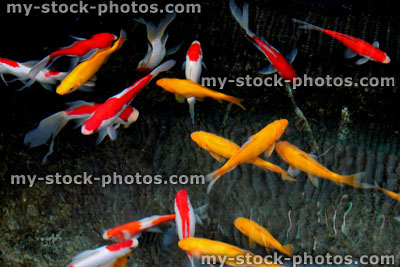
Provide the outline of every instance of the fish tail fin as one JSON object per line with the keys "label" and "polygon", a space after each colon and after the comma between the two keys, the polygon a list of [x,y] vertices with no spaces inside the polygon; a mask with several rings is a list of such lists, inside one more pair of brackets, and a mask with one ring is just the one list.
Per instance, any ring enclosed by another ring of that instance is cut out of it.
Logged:
{"label": "fish tail fin", "polygon": [[29,144],[31,148],[39,146],[47,142],[50,137],[57,135],[60,130],[65,126],[69,119],[65,112],[61,111],[50,116],[42,120],[39,124],[37,128],[32,130],[27,133],[24,139],[24,144]]}
{"label": "fish tail fin", "polygon": [[174,19],[176,17],[176,13],[171,13],[166,16],[166,17],[162,19],[157,27],[152,23],[151,22],[147,22],[142,18],[136,19],[137,22],[141,23],[146,25],[147,30],[147,34],[148,40],[149,40],[151,44],[153,40],[160,38],[162,38],[167,27]]}
{"label": "fish tail fin", "polygon": [[290,257],[294,256],[293,255],[292,251],[292,247],[291,244],[286,244],[286,245],[282,247],[282,251],[287,255]]}
{"label": "fish tail fin", "polygon": [[246,32],[250,37],[253,37],[255,34],[249,30],[248,19],[249,15],[248,10],[248,3],[246,2],[243,6],[243,10],[242,12],[236,4],[235,4],[234,0],[231,0],[230,3],[230,9],[232,14],[236,20],[240,25]]}
{"label": "fish tail fin", "polygon": [[27,76],[31,79],[33,79],[33,81],[38,74],[38,73],[46,67],[50,61],[51,60],[50,55],[44,58],[35,65],[32,67]]}
{"label": "fish tail fin", "polygon": [[220,171],[219,169],[211,173],[206,176],[206,181],[210,183],[209,184],[207,188],[207,194],[209,194],[212,188],[217,181],[220,177],[222,175],[218,174],[220,173]]}
{"label": "fish tail fin", "polygon": [[324,30],[322,28],[309,23],[304,21],[293,18],[292,21],[294,21],[296,23],[302,24],[299,27],[299,28],[309,30],[316,30],[320,31]]}
{"label": "fish tail fin", "polygon": [[243,99],[237,98],[238,97],[228,96],[228,95],[223,99],[234,104],[238,106],[244,110],[246,110],[246,108],[240,103],[243,102]]}
{"label": "fish tail fin", "polygon": [[368,183],[362,182],[362,179],[365,174],[365,172],[361,172],[352,175],[342,176],[343,183],[344,183],[357,188],[368,189],[372,189],[377,187],[373,185]]}
{"label": "fish tail fin", "polygon": [[176,61],[174,60],[168,60],[157,67],[149,74],[152,75],[152,79],[158,75],[159,73],[170,70],[176,63]]}

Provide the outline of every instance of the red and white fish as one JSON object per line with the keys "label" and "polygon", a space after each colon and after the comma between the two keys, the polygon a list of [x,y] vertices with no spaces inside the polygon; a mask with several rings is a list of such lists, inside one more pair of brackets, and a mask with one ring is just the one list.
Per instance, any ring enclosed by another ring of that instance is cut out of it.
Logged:
{"label": "red and white fish", "polygon": [[181,47],[179,45],[173,48],[167,50],[165,46],[168,38],[168,34],[165,31],[168,25],[173,21],[176,16],[176,13],[171,13],[161,20],[157,28],[152,22],[147,22],[142,18],[136,19],[137,22],[141,23],[146,25],[148,41],[148,48],[147,52],[145,56],[139,63],[137,69],[139,71],[148,73],[161,63],[165,56],[173,54]]}
{"label": "red and white fish", "polygon": [[295,58],[297,54],[297,49],[293,49],[290,54],[286,56],[286,58],[282,56],[278,50],[270,45],[264,38],[258,38],[254,33],[250,31],[248,24],[248,3],[245,3],[242,11],[235,5],[234,0],[230,0],[230,9],[232,14],[237,21],[246,32],[250,38],[254,41],[254,45],[266,56],[271,65],[265,67],[259,71],[262,74],[270,74],[278,72],[281,77],[286,81],[293,83],[294,79],[298,77],[294,69],[291,65]]}
{"label": "red and white fish", "polygon": [[[195,233],[196,218],[195,212],[191,204],[186,190],[182,189],[176,194],[174,208],[176,216],[175,218],[179,239],[181,240],[185,239],[189,237],[194,237]],[[191,262],[192,266],[194,266],[193,257],[189,252],[187,254]]]}
{"label": "red and white fish", "polygon": [[375,41],[372,45],[365,41],[355,37],[345,34],[326,29],[319,27],[298,19],[293,19],[294,22],[301,24],[300,28],[310,30],[315,30],[320,31],[334,38],[339,41],[347,47],[347,49],[344,54],[346,58],[352,58],[357,55],[361,55],[362,57],[361,59],[357,60],[356,64],[359,65],[363,64],[370,60],[385,64],[390,63],[390,59],[388,55],[384,52],[379,49],[379,42]]}
{"label": "red and white fish", "polygon": [[82,126],[81,133],[85,135],[90,135],[96,132],[99,132],[99,139],[103,139],[107,135],[113,140],[115,140],[117,136],[114,125],[120,115],[129,105],[137,94],[148,85],[150,81],[160,73],[168,70],[175,65],[175,60],[168,60],[155,69],[148,75],[139,80],[118,94],[110,98],[99,108],[93,114]]}
{"label": "red and white fish", "polygon": [[103,239],[108,240],[110,239],[114,241],[119,242],[125,241],[131,239],[136,239],[140,237],[141,233],[146,231],[157,226],[162,223],[175,220],[176,214],[171,214],[169,215],[154,215],[150,217],[143,218],[143,219],[125,224],[111,229],[106,231],[103,235]]}
{"label": "red and white fish", "polygon": [[[186,78],[200,84],[200,79],[202,70],[202,66],[206,67],[202,61],[203,55],[200,42],[196,40],[197,41],[193,41],[186,55],[186,62],[184,63],[185,69],[185,74]],[[194,123],[194,108],[196,101],[196,97],[190,97],[186,99],[188,100],[190,116],[193,123]],[[183,97],[177,100],[182,103],[184,99]]]}
{"label": "red and white fish", "polygon": [[130,240],[116,244],[103,246],[96,249],[91,250],[87,250],[79,254],[73,258],[71,263],[70,263],[65,267],[123,267],[127,265],[128,259],[133,250],[138,246],[138,239],[134,239]]}
{"label": "red and white fish", "polygon": [[25,84],[22,88],[18,89],[21,90],[31,85],[36,81],[40,83],[44,88],[48,90],[52,90],[54,85],[56,85],[60,81],[64,79],[68,74],[65,72],[52,71],[46,68],[40,70],[36,76],[32,81],[28,82],[29,78],[27,78],[28,74],[31,70],[33,66],[38,62],[36,61],[30,61],[22,63],[17,62],[9,59],[0,58],[0,76],[4,83],[8,86],[8,84],[4,77],[4,74],[8,74],[17,77],[14,81],[18,80]]}
{"label": "red and white fish", "polygon": [[[41,162],[46,163],[48,157],[53,151],[55,137],[68,122],[72,120],[76,120],[78,121],[77,125],[79,126],[91,116],[102,104],[94,103],[88,103],[84,101],[69,102],[70,108],[64,111],[58,112],[42,120],[37,127],[26,134],[24,141],[25,144],[29,144],[31,148],[45,144],[51,137],[51,142],[49,150]],[[139,113],[135,108],[129,106],[120,114],[117,122],[113,127],[118,128],[121,124],[127,127],[138,119]]]}
{"label": "red and white fish", "polygon": [[117,38],[117,36],[109,33],[98,33],[87,39],[75,37],[71,37],[77,40],[71,45],[60,49],[54,52],[47,56],[35,65],[29,73],[29,77],[33,78],[44,68],[58,58],[62,56],[68,56],[73,57],[77,59],[73,66],[74,66],[80,61],[87,59],[92,55],[98,50],[110,47]]}

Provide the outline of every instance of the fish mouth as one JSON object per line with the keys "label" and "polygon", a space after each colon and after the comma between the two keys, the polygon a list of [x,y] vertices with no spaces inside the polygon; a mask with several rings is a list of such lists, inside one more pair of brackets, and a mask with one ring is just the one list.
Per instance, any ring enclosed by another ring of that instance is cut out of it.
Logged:
{"label": "fish mouth", "polygon": [[385,61],[384,59],[383,63],[386,64],[390,63],[391,59],[390,60],[389,56],[386,56]]}
{"label": "fish mouth", "polygon": [[92,131],[85,129],[87,128],[82,127],[81,132],[83,135],[90,135],[94,132],[92,129]]}

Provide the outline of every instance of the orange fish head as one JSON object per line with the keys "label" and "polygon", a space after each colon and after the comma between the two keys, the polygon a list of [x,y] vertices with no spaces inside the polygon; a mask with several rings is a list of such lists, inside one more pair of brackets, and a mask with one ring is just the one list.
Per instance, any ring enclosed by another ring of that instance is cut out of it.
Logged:
{"label": "orange fish head", "polygon": [[164,78],[157,80],[156,85],[157,83],[157,86],[161,87],[165,90],[167,91],[171,91],[171,88],[169,80],[170,79]]}

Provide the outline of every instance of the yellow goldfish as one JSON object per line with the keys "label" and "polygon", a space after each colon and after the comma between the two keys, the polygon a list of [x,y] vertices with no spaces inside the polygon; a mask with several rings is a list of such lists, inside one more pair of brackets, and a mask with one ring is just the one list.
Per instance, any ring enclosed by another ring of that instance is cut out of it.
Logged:
{"label": "yellow goldfish", "polygon": [[[197,143],[197,145],[206,150],[211,154],[211,156],[220,162],[222,162],[224,158],[228,159],[232,157],[236,153],[240,150],[240,146],[233,142],[229,140],[211,133],[206,132],[202,131],[192,132],[191,136],[192,140]],[[287,172],[280,168],[280,167],[273,164],[258,157],[250,160],[246,162],[252,164],[253,164],[265,170],[268,170],[280,174],[283,180],[297,181],[289,176],[288,176]]]}
{"label": "yellow goldfish", "polygon": [[112,47],[102,49],[98,51],[94,54],[87,60],[81,63],[72,70],[68,75],[60,84],[56,89],[56,93],[63,95],[71,93],[83,86],[89,87],[94,86],[94,82],[90,81],[94,76],[95,74],[106,61],[111,54],[121,48],[123,44],[126,40],[126,34],[124,30],[121,30],[120,36],[118,40],[114,42]]}
{"label": "yellow goldfish", "polygon": [[398,193],[393,192],[378,186],[376,182],[375,183],[375,189],[376,189],[382,192],[392,198],[400,202],[400,194]]}
{"label": "yellow goldfish", "polygon": [[311,181],[313,182],[314,176],[330,180],[340,185],[345,184],[358,188],[362,188],[366,189],[373,188],[373,186],[369,184],[360,182],[360,175],[359,173],[351,175],[341,175],[333,172],[329,170],[323,166],[312,157],[297,147],[293,145],[286,141],[276,143],[276,150],[279,155],[283,160],[289,164],[291,169],[298,169],[302,171],[307,173]]}
{"label": "yellow goldfish", "polygon": [[198,258],[214,256],[216,261],[225,264],[232,266],[249,266],[247,267],[257,266],[261,267],[268,266],[283,266],[275,263],[266,259],[263,260],[263,263],[255,264],[255,257],[260,257],[250,252],[229,244],[204,238],[189,237],[178,242],[178,246],[183,250]]}
{"label": "yellow goldfish", "polygon": [[178,102],[183,102],[185,98],[189,98],[194,97],[199,100],[209,97],[214,99],[222,103],[222,100],[230,102],[240,107],[245,111],[245,107],[240,103],[244,100],[238,98],[221,93],[207,88],[193,81],[185,79],[167,78],[157,80],[156,84],[161,87],[165,90],[169,92],[174,93],[176,98]]}
{"label": "yellow goldfish", "polygon": [[207,189],[208,194],[211,190],[211,189],[220,176],[221,176],[237,167],[239,165],[245,162],[256,159],[259,155],[265,151],[267,151],[267,155],[270,156],[274,150],[276,141],[281,137],[285,130],[289,122],[285,119],[281,120],[277,120],[269,124],[257,133],[249,138],[247,142],[219,169],[211,173],[206,176],[206,180],[210,182]]}
{"label": "yellow goldfish", "polygon": [[251,220],[242,217],[238,217],[234,222],[235,227],[242,233],[248,237],[249,237],[250,245],[253,241],[260,245],[264,246],[268,250],[270,248],[274,248],[283,253],[291,257],[292,257],[292,248],[290,244],[283,246],[270,234],[268,230]]}

